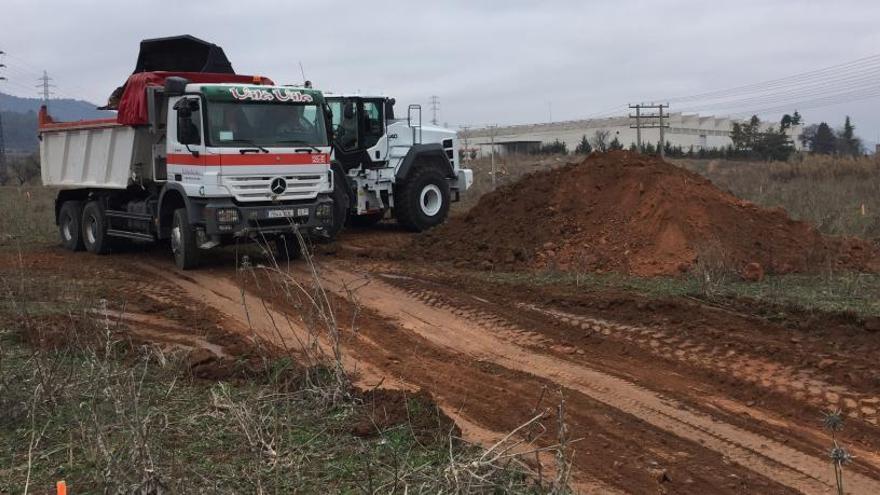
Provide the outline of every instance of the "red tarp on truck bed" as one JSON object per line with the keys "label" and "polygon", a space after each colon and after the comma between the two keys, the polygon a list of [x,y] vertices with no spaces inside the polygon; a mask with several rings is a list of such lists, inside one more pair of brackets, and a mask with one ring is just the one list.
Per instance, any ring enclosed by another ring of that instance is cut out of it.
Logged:
{"label": "red tarp on truck bed", "polygon": [[142,72],[131,75],[126,82],[124,91],[118,105],[117,122],[123,125],[148,125],[148,112],[146,92],[147,86],[163,86],[166,78],[171,77],[182,77],[193,83],[213,83],[274,84],[270,79],[258,76],[212,73],[182,72]]}

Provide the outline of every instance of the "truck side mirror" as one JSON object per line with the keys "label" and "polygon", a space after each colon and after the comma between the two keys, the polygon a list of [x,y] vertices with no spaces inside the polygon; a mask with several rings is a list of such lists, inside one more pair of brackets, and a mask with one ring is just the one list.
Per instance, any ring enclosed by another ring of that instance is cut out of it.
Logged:
{"label": "truck side mirror", "polygon": [[198,100],[188,99],[182,99],[173,106],[177,113],[177,139],[179,143],[187,146],[201,144],[201,138],[199,128],[193,121],[193,115],[199,116],[193,112],[199,109]]}

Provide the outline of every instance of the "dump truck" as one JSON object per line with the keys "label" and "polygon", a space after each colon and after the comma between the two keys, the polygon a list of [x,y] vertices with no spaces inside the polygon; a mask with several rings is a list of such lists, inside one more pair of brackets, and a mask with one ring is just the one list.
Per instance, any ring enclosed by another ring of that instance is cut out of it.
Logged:
{"label": "dump truck", "polygon": [[388,96],[326,93],[325,97],[331,110],[335,161],[342,170],[347,181],[349,197],[348,222],[356,226],[369,226],[382,220],[390,212],[399,224],[412,231],[423,231],[443,223],[448,215],[450,203],[457,200],[474,183],[472,170],[460,167],[458,138],[454,131],[436,126],[422,125],[420,105],[408,105],[406,118],[396,118],[394,111],[396,100]]}
{"label": "dump truck", "polygon": [[63,246],[73,251],[84,250],[99,254],[109,253],[119,240],[168,241],[176,266],[186,270],[198,265],[200,251],[243,240],[273,241],[282,256],[297,256],[301,237],[332,238],[344,222],[333,202],[337,196],[347,209],[348,199],[341,173],[331,165],[329,109],[320,90],[279,86],[265,77],[235,74],[219,47],[187,36],[143,41],[136,70],[114,94],[117,116],[111,119],[56,123],[43,107],[39,117],[40,155],[43,185],[60,188],[55,204],[56,221]]}

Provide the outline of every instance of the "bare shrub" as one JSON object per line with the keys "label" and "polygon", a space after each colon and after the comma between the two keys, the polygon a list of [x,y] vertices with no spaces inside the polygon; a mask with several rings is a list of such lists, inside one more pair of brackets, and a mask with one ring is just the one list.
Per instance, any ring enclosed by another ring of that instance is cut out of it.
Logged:
{"label": "bare shrub", "polygon": [[709,242],[697,247],[697,258],[691,269],[691,274],[696,280],[699,285],[701,293],[707,297],[716,297],[722,294],[726,288],[737,276],[735,268],[731,262],[729,256],[720,242]]}

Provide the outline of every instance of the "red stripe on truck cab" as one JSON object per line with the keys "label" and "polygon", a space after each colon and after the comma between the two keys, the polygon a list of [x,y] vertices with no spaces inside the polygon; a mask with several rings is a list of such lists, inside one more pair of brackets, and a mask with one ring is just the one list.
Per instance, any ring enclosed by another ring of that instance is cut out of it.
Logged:
{"label": "red stripe on truck cab", "polygon": [[203,166],[272,166],[295,165],[318,165],[329,164],[329,155],[325,153],[317,154],[295,153],[268,153],[208,155],[204,153],[197,158],[190,153],[167,154],[167,164],[172,165]]}

